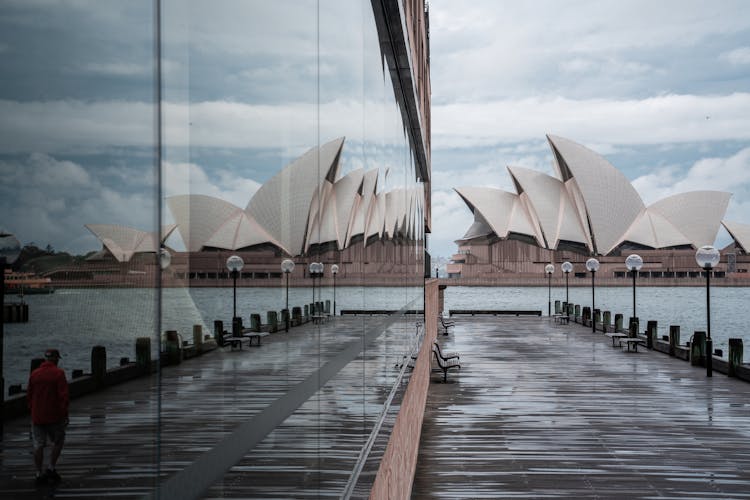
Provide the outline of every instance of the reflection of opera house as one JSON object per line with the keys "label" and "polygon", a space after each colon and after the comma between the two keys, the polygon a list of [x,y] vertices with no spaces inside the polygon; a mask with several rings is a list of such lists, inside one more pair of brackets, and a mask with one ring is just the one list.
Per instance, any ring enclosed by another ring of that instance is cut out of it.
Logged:
{"label": "reflection of opera house", "polygon": [[238,283],[247,286],[278,286],[282,277],[280,261],[291,256],[297,264],[292,276],[292,283],[307,276],[307,263],[315,261],[339,265],[338,279],[344,284],[364,283],[381,285],[394,284],[403,285],[405,275],[421,280],[424,258],[422,247],[423,236],[424,196],[421,183],[409,189],[379,190],[379,169],[357,169],[340,176],[340,159],[345,138],[339,138],[312,149],[286,166],[256,192],[244,209],[218,198],[202,195],[181,195],[167,198],[166,203],[177,224],[162,227],[161,236],[127,227],[102,224],[86,224],[87,228],[99,238],[103,246],[101,251],[89,257],[85,264],[75,269],[59,270],[52,274],[54,281],[87,286],[97,283],[115,285],[148,285],[156,276],[156,252],[176,229],[188,252],[171,251],[171,263],[162,276],[162,284],[183,285],[189,280],[191,286],[225,286],[229,278],[225,263],[228,255],[239,254],[246,263]]}
{"label": "reflection of opera house", "polygon": [[[507,167],[517,193],[483,187],[468,187],[455,189],[474,214],[474,222],[458,242],[459,250],[447,268],[449,276],[467,284],[502,282],[520,284],[538,282],[546,284],[545,264],[569,261],[575,265],[571,278],[586,276],[585,262],[589,255],[600,256],[601,267],[596,276],[612,284],[628,284],[624,260],[628,254],[638,252],[645,261],[639,275],[659,284],[686,284],[701,275],[694,258],[697,247],[713,244],[722,223],[735,241],[722,250],[722,259],[713,274],[728,284],[738,281],[746,286],[750,264],[750,226],[723,220],[731,193],[712,191],[697,191],[677,194],[647,206],[624,175],[601,156],[578,144],[560,137],[548,136],[557,177],[518,167]],[[562,273],[557,265],[555,277],[559,278]]]}

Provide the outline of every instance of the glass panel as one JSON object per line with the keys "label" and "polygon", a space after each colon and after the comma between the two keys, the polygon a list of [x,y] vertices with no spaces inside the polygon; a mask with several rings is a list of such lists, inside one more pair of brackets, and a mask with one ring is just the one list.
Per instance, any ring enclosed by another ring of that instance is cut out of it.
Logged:
{"label": "glass panel", "polygon": [[[136,363],[136,339],[145,338],[144,359],[158,357],[156,330],[158,301],[156,251],[158,247],[157,180],[155,152],[154,11],[152,1],[110,2],[82,1],[71,2],[3,2],[0,8],[0,153],[0,228],[17,236],[23,251],[5,276],[5,302],[28,312],[28,317],[9,317],[10,323],[3,323],[3,365],[5,408],[10,415],[19,415],[5,422],[4,457],[22,449],[20,462],[4,461],[2,469],[12,477],[10,489],[30,487],[35,467],[29,452],[28,429],[24,392],[8,397],[5,388],[27,390],[30,368],[41,362],[47,348],[59,349],[71,394],[83,394],[151,369],[145,362],[142,370]],[[126,392],[112,389],[72,402],[67,442],[62,454],[63,476],[74,477],[97,461],[97,478],[74,478],[86,487],[108,483],[145,492],[154,486],[156,457],[156,386],[145,381]],[[138,479],[119,466],[113,457],[128,457],[129,463],[139,463]],[[41,391],[37,388],[29,395],[38,408]]]}

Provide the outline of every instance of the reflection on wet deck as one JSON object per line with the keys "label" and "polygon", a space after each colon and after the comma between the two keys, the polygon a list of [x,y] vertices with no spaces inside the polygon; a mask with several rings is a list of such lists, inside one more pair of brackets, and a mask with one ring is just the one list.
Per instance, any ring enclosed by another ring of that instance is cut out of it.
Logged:
{"label": "reflection on wet deck", "polygon": [[474,318],[456,319],[455,333],[439,339],[447,350],[460,351],[462,369],[442,385],[435,374],[429,392],[412,498],[750,498],[750,384],[719,375],[706,379],[705,370],[645,349],[629,353],[612,347],[608,338],[576,325],[556,325],[546,318]]}
{"label": "reflection on wet deck", "polygon": [[[233,352],[228,348],[164,369],[161,393],[161,419],[157,421],[159,396],[156,377],[141,379],[72,401],[67,442],[58,466],[64,482],[54,491],[34,487],[28,418],[6,422],[0,457],[0,498],[38,498],[52,493],[57,497],[104,497],[139,498],[153,491],[153,487],[211,453],[223,459],[223,448],[247,437],[248,433],[237,432],[306,381],[312,381],[312,396],[290,410],[289,418],[278,417],[273,431],[260,436],[256,446],[239,443],[241,450],[250,449],[228,470],[224,469],[205,494],[210,497],[273,497],[338,496],[343,491],[360,452],[382,410],[382,404],[399,372],[395,367],[416,337],[414,316],[387,325],[394,317],[339,317],[323,326],[307,325],[266,337],[262,346]],[[386,443],[377,440],[356,491],[365,496]],[[158,459],[162,463],[158,482],[156,465]],[[354,353],[349,361],[347,351]],[[326,373],[332,374],[327,384]]]}

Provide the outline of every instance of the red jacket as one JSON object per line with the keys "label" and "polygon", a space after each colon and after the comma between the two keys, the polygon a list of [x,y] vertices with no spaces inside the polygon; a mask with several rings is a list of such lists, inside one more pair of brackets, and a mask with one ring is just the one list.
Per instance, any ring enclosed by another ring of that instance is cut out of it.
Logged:
{"label": "red jacket", "polygon": [[55,363],[49,361],[45,361],[30,375],[27,392],[27,399],[33,424],[38,425],[57,423],[68,417],[69,395],[67,382],[64,371],[57,367]]}

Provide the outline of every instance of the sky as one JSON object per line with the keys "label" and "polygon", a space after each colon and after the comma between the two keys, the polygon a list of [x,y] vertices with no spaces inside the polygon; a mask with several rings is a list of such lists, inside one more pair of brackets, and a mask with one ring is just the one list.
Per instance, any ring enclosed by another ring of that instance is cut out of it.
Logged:
{"label": "sky", "polygon": [[[726,219],[750,225],[750,1],[577,1],[431,0],[430,5],[432,108],[432,229],[428,247],[433,256],[450,257],[473,216],[453,188],[483,184],[513,191],[506,165],[524,166],[552,174],[552,159],[544,134],[563,136],[602,154],[631,180],[647,204],[676,193],[702,188],[733,192]],[[163,0],[164,195],[192,193],[216,196],[243,208],[259,186],[281,168],[316,144],[346,135],[342,174],[359,167],[381,169],[380,189],[396,186],[411,175],[400,116],[383,66],[369,0],[298,0],[294,2]],[[153,0],[6,0],[0,4],[0,68],[0,227],[17,235],[21,241],[81,254],[101,247],[83,224],[121,224],[144,230],[155,230],[156,202]],[[717,244],[730,241],[722,229]]]}
{"label": "sky", "polygon": [[[513,1],[477,0],[470,2],[431,0],[430,27],[432,106],[432,228],[430,246],[432,255],[449,256],[457,250],[454,242],[471,226],[472,214],[452,188],[483,185],[515,192],[505,166],[529,167],[553,175],[552,160],[545,134],[559,135],[584,145],[602,155],[629,178],[647,205],[672,194],[702,189],[733,192],[725,219],[750,225],[750,1]],[[722,246],[731,241],[723,227],[715,244]]]}

